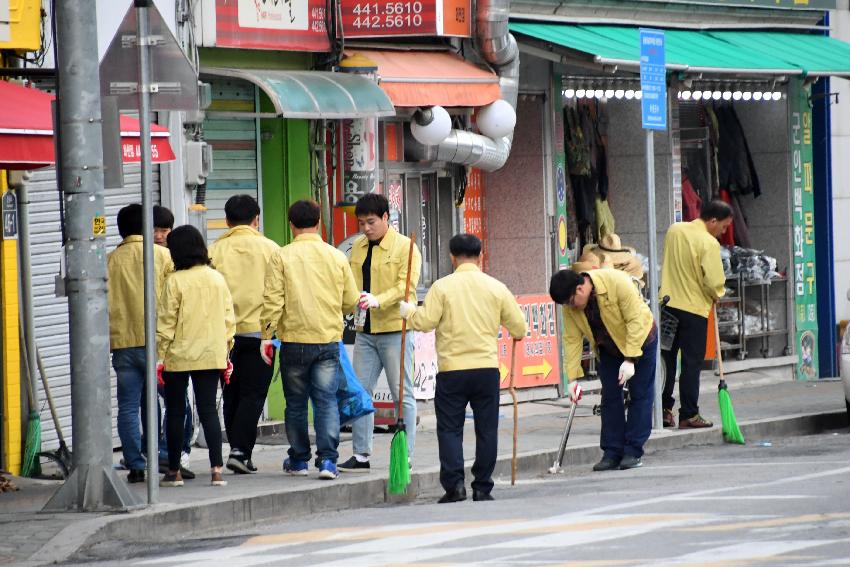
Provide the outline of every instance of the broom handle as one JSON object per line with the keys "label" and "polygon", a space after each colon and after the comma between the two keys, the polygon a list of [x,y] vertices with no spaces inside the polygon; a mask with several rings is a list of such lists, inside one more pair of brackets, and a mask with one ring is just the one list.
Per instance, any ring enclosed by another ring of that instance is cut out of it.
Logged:
{"label": "broom handle", "polygon": [[714,328],[715,342],[716,356],[721,382],[725,381],[723,368],[719,329],[719,322],[716,303],[712,306],[714,313],[714,321],[715,323]]}
{"label": "broom handle", "polygon": [[513,338],[512,345],[511,363],[510,372],[509,391],[512,398],[513,410],[513,448],[511,468],[511,484],[514,485],[516,480],[517,454],[518,424],[518,403],[514,383],[516,352],[518,340]]}
{"label": "broom handle", "polygon": [[[402,317],[401,340],[400,367],[398,411],[398,422],[403,422],[404,394],[405,372],[405,352],[406,340],[407,320]],[[408,301],[411,281],[411,267],[416,235],[414,231],[409,236],[410,242],[408,254],[405,290],[403,301]]]}

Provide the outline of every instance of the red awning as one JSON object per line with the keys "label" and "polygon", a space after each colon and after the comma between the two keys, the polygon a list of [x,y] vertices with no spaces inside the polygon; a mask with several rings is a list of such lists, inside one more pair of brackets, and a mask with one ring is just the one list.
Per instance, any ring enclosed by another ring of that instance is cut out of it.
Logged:
{"label": "red awning", "polygon": [[[0,80],[0,169],[32,169],[53,165],[55,160],[51,103],[54,96],[39,90]],[[140,126],[138,120],[121,115],[120,122],[123,162],[140,162]],[[167,129],[159,125],[151,124],[151,141],[153,162],[158,163],[174,160],[175,156],[168,140],[169,134]]]}

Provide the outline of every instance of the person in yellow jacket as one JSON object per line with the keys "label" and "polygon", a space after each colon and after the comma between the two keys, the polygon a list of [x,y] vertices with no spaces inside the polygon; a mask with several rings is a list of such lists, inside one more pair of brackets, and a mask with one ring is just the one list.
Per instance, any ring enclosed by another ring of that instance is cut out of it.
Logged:
{"label": "person in yellow jacket", "polygon": [[[118,407],[117,424],[125,466],[129,469],[128,482],[135,483],[145,481],[145,459],[142,453],[145,446],[139,424],[141,411],[144,436],[154,433],[146,431],[146,421],[144,417],[145,378],[144,284],[143,269],[142,205],[132,204],[122,208],[117,215],[118,230],[123,240],[107,257],[108,285],[108,305],[110,324],[110,349],[112,353],[112,364],[117,376],[117,401]],[[156,295],[160,294],[167,274],[174,269],[167,249],[154,246],[154,279]]]}
{"label": "person in yellow jacket", "polygon": [[343,315],[350,312],[358,302],[359,294],[349,263],[343,253],[322,241],[319,234],[320,208],[314,200],[300,200],[289,207],[288,216],[294,241],[275,252],[266,270],[263,308],[260,316],[261,338],[260,350],[266,363],[272,365],[272,337],[276,334],[281,343],[280,360],[285,400],[285,427],[290,446],[282,467],[287,474],[304,476],[308,474],[311,449],[308,433],[308,400],[312,401],[320,479],[330,480],[338,477],[337,463],[340,426],[336,394],[338,388],[339,344],[343,330]]}
{"label": "person in yellow jacket", "polygon": [[161,479],[160,486],[183,486],[183,481],[180,469],[181,448],[183,444],[185,398],[190,376],[193,385],[197,410],[209,451],[212,486],[222,486],[226,484],[221,475],[222,461],[222,438],[216,403],[216,395],[220,376],[228,382],[232,368],[228,358],[235,332],[235,320],[231,295],[223,276],[211,267],[204,238],[196,228],[186,225],[173,230],[166,239],[176,269],[166,278],[157,314],[157,350],[159,359],[158,372],[164,385],[167,413],[168,472]]}
{"label": "person in yellow jacket", "polygon": [[660,296],[670,298],[664,312],[678,320],[671,350],[662,350],[666,372],[662,400],[664,428],[676,426],[673,414],[677,361],[681,352],[681,371],[679,377],[680,410],[678,423],[680,429],[712,427],[713,423],[703,418],[699,412],[700,371],[704,360],[709,313],[714,303],[725,294],[725,278],[718,239],[733,221],[732,207],[720,200],[714,200],[702,206],[700,218],[689,222],[673,223],[665,237]]}
{"label": "person in yellow jacket", "polygon": [[209,249],[212,266],[224,276],[232,295],[236,320],[236,335],[231,357],[234,369],[229,383],[224,386],[222,395],[224,423],[231,452],[226,463],[227,468],[238,474],[248,474],[256,471],[251,459],[256,439],[257,426],[272,378],[272,367],[264,363],[260,354],[260,314],[263,304],[265,271],[271,257],[281,247],[258,232],[260,209],[255,197],[243,194],[230,197],[224,207],[228,229]]}
{"label": "person in yellow jacket", "polygon": [[[399,400],[399,393],[402,320],[397,306],[402,299],[416,303],[416,292],[421,266],[421,256],[415,244],[410,269],[410,296],[404,299],[410,239],[398,233],[389,223],[389,202],[383,195],[371,193],[359,199],[354,210],[359,226],[364,235],[355,241],[351,250],[350,263],[360,294],[359,309],[366,310],[365,323],[357,329],[353,355],[353,369],[364,388],[371,397],[383,370],[397,410],[398,404],[403,403],[405,420],[412,425],[407,430],[408,454],[412,461],[415,445],[416,403],[413,386],[414,344],[411,330],[407,334],[405,343],[404,400]],[[353,456],[338,466],[342,472],[369,472],[373,444],[374,414],[369,414],[353,421]]]}
{"label": "person in yellow jacket", "polygon": [[454,273],[438,280],[430,288],[421,307],[406,301],[400,302],[400,312],[415,330],[427,332],[436,329],[436,347],[438,362],[435,404],[440,464],[440,481],[446,493],[438,502],[448,503],[466,500],[466,490],[464,480],[463,431],[467,403],[472,407],[476,439],[475,461],[472,467],[473,501],[492,501],[492,476],[497,456],[500,378],[497,351],[497,339],[501,326],[505,326],[515,341],[513,347],[518,349],[518,341],[525,337],[527,325],[515,297],[504,284],[480,271],[479,264],[482,242],[472,234],[457,234],[450,239],[449,247]]}
{"label": "person in yellow jacket", "polygon": [[[604,457],[592,467],[594,471],[635,468],[642,465],[643,447],[651,432],[657,357],[657,328],[650,310],[627,274],[618,270],[604,268],[582,272],[563,270],[551,276],[549,292],[554,301],[563,306],[564,330],[563,341],[570,397],[573,403],[577,402],[578,379],[583,376],[581,361],[584,339],[588,340],[599,361],[598,374],[602,384],[601,423],[600,444]],[[628,381],[630,404],[627,416],[624,405],[623,388]]]}

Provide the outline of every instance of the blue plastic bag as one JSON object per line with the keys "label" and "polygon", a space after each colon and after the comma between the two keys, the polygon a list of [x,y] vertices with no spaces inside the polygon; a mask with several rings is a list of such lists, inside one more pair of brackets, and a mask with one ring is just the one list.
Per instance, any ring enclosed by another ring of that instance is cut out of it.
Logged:
{"label": "blue plastic bag", "polygon": [[339,345],[340,352],[337,373],[338,385],[337,396],[340,419],[340,426],[358,418],[375,412],[372,399],[359,382],[342,342],[340,340]]}

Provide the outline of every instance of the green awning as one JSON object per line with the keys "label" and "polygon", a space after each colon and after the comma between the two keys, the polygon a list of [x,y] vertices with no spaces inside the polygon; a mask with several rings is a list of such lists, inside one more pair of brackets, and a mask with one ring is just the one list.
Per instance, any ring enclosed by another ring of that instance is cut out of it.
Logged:
{"label": "green awning", "polygon": [[324,119],[361,118],[379,116],[393,116],[397,113],[387,94],[373,81],[361,75],[322,71],[291,71],[201,67],[200,75],[236,78],[254,83],[264,91],[274,105],[276,115],[286,118]]}
{"label": "green awning", "polygon": [[[850,44],[824,36],[782,32],[754,31],[698,31],[665,29],[667,69],[675,71],[748,74],[783,74],[815,76],[825,75],[850,76]],[[592,56],[595,63],[638,67],[640,61],[639,28],[601,25],[576,25],[553,23],[510,22],[512,32],[540,40]]]}

